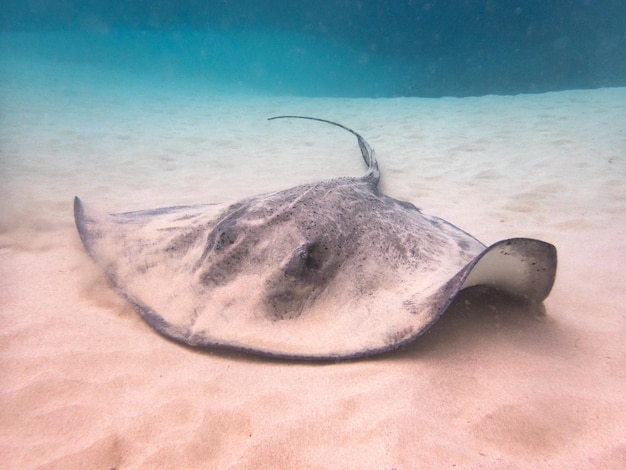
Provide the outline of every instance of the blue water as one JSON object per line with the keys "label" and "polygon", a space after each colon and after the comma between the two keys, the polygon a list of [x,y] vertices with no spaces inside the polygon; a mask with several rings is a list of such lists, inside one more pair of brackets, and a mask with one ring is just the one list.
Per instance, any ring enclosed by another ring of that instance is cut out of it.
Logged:
{"label": "blue water", "polygon": [[219,88],[273,95],[326,96],[336,97],[455,96],[530,93],[568,89],[626,86],[626,3],[622,0],[505,1],[337,0],[232,0],[137,0],[133,1],[77,0],[4,0],[0,17],[0,57],[42,58],[60,64],[69,63],[116,69],[161,80],[198,80]]}

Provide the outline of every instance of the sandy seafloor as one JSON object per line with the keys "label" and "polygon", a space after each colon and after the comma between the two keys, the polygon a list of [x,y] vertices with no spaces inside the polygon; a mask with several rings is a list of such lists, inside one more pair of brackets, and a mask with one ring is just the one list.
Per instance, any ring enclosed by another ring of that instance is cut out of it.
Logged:
{"label": "sandy seafloor", "polygon": [[[0,217],[0,468],[587,468],[622,469],[626,461],[626,88],[527,95],[454,99],[314,99],[233,94],[198,83],[150,82],[140,77],[70,65],[6,61],[2,63],[0,127],[1,176]],[[359,131],[376,150],[382,171],[381,190],[461,227],[487,244],[512,236],[535,237],[557,245],[559,256],[557,282],[545,305],[545,318],[513,302],[487,297],[462,296],[430,332],[402,350],[369,359],[327,364],[274,361],[238,353],[195,352],[159,337],[112,290],[82,248],[73,223],[72,197],[111,212],[202,202],[223,202],[320,179],[364,172],[355,139],[341,130],[309,121],[265,121],[276,114],[305,114],[335,120]]]}

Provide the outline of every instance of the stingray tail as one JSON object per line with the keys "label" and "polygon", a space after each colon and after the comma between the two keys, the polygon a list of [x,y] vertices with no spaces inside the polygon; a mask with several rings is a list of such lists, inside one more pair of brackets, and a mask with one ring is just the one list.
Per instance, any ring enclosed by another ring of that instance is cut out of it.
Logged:
{"label": "stingray tail", "polygon": [[365,140],[362,136],[355,131],[341,124],[328,120],[313,117],[290,115],[284,115],[282,116],[276,116],[267,119],[270,120],[288,118],[307,119],[327,123],[341,128],[351,133],[356,136],[361,152],[363,158],[368,168],[368,172],[362,177],[370,182],[375,186],[377,185],[380,179],[380,173],[374,150]]}

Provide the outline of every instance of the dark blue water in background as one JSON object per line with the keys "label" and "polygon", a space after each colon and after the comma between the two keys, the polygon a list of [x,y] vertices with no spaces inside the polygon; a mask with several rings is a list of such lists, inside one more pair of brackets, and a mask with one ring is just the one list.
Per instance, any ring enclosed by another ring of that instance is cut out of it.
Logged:
{"label": "dark blue water in background", "polygon": [[0,19],[0,56],[42,57],[48,60],[115,68],[171,80],[197,79],[246,91],[280,95],[372,97],[415,96],[427,97],[530,93],[577,88],[626,86],[626,0],[554,0],[423,1],[419,0],[155,0],[2,0]]}

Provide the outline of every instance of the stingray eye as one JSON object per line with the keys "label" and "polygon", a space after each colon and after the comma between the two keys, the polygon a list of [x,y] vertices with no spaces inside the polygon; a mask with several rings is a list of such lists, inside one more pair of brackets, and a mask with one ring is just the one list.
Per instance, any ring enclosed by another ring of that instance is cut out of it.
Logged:
{"label": "stingray eye", "polygon": [[311,270],[317,269],[320,264],[318,258],[318,250],[316,242],[302,245],[292,252],[291,256],[284,269],[285,276],[299,277]]}
{"label": "stingray eye", "polygon": [[305,268],[308,257],[308,251],[306,245],[302,245],[294,250],[291,255],[289,260],[284,268],[284,272],[286,276],[298,277],[302,274]]}

